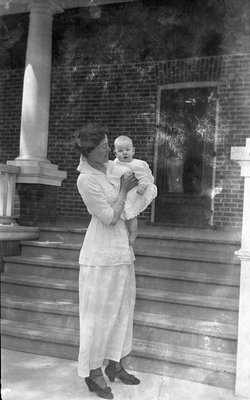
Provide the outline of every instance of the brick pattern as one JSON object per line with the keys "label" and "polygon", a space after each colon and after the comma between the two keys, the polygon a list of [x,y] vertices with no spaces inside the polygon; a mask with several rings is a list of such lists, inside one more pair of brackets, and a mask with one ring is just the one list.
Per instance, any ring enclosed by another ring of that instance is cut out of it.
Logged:
{"label": "brick pattern", "polygon": [[9,71],[0,70],[0,135],[0,162],[5,162],[8,160],[12,160],[19,155],[19,140],[20,134],[21,112],[22,96],[23,76],[23,72],[22,68],[17,70],[7,70]]}
{"label": "brick pattern", "polygon": [[166,84],[179,83],[191,82],[208,81],[220,81],[222,71],[224,62],[224,57],[215,56],[213,57],[207,57],[170,60],[156,64],[156,68],[157,84],[162,85]]}
{"label": "brick pattern", "polygon": [[29,226],[46,225],[51,225],[55,224],[56,220],[56,208],[58,187],[49,185],[36,184],[18,183],[17,186],[17,192],[19,196],[19,201],[20,215],[17,221],[19,225]]}
{"label": "brick pattern", "polygon": [[249,55],[239,55],[239,56],[224,57],[224,67],[220,83],[220,99],[218,137],[216,184],[215,185],[222,188],[221,193],[215,197],[215,224],[219,227],[227,226],[229,227],[241,227],[242,214],[243,210],[243,191],[244,179],[240,177],[240,168],[238,164],[230,160],[230,152],[232,146],[245,146],[246,138],[250,136],[250,59]]}
{"label": "brick pattern", "polygon": [[[73,148],[72,138],[74,131],[87,121],[94,121],[106,124],[110,130],[109,136],[111,147],[116,136],[123,134],[130,135],[136,148],[136,157],[146,160],[152,168],[153,163],[157,94],[158,85],[187,82],[208,81],[219,82],[219,112],[217,146],[216,187],[223,189],[215,198],[214,224],[219,227],[230,228],[241,226],[243,197],[243,181],[240,177],[240,169],[236,163],[230,161],[230,147],[245,145],[245,139],[250,136],[250,54],[240,54],[238,55],[195,58],[177,60],[117,65],[62,67],[54,67],[52,71],[50,121],[49,133],[48,158],[68,173],[68,178],[64,181],[58,193],[57,212],[58,216],[85,216],[87,212],[77,191],[76,184],[79,156]],[[1,94],[1,131],[5,132],[1,162],[15,158],[18,154],[21,107],[22,71],[0,72],[0,80],[5,92]],[[140,218],[149,219],[150,206]]]}
{"label": "brick pattern", "polygon": [[[136,151],[136,157],[146,160],[152,168],[153,160],[153,140],[155,129],[155,109],[157,89],[153,65],[126,64],[112,66],[108,65],[88,67],[78,67],[65,69],[61,68],[54,69],[52,79],[52,99],[59,99],[51,103],[50,124],[50,132],[54,132],[49,136],[49,159],[57,163],[62,170],[67,170],[68,177],[58,194],[58,214],[77,215],[85,215],[86,212],[76,188],[77,173],[76,168],[80,157],[73,148],[72,137],[76,129],[80,127],[83,122],[94,121],[105,124],[110,128],[110,146],[113,150],[113,141],[119,135],[123,134],[132,136]],[[144,217],[148,217],[150,209],[144,213]]]}

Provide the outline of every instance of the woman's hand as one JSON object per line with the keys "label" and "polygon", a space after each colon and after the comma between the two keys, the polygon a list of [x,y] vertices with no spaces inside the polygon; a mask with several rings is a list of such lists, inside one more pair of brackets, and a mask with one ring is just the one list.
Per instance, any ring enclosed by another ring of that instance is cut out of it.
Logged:
{"label": "woman's hand", "polygon": [[114,211],[114,215],[110,225],[115,225],[120,217],[124,207],[127,195],[127,193],[138,185],[138,180],[133,173],[130,174],[121,176],[120,181],[120,190],[116,200],[112,206],[112,207]]}
{"label": "woman's hand", "polygon": [[124,176],[123,174],[120,179],[121,185],[121,191],[123,191],[126,193],[127,193],[132,189],[137,186],[138,186],[138,182],[139,182],[137,178],[136,178],[134,173],[132,173],[128,175]]}

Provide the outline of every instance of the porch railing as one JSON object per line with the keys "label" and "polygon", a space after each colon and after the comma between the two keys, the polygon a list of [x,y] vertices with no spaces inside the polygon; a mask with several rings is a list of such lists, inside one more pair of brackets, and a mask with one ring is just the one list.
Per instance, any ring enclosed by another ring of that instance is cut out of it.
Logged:
{"label": "porch railing", "polygon": [[16,219],[15,212],[15,196],[16,180],[16,176],[20,171],[20,167],[13,166],[0,163],[0,225],[5,225],[16,224],[15,217]]}

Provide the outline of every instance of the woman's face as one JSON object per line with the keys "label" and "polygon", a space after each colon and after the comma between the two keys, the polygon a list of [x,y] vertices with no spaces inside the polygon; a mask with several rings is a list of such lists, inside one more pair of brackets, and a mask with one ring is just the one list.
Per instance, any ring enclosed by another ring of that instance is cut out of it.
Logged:
{"label": "woman's face", "polygon": [[88,160],[94,163],[106,163],[109,159],[110,148],[108,144],[108,139],[106,134],[105,137],[94,150],[91,151],[88,156]]}

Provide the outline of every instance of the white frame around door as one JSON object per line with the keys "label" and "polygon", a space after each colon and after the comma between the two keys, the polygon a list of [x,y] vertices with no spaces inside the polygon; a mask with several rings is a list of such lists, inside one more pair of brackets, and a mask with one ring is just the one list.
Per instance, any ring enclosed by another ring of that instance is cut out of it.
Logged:
{"label": "white frame around door", "polygon": [[[186,82],[161,85],[158,86],[157,96],[156,113],[156,132],[154,149],[153,170],[153,174],[155,178],[155,184],[157,185],[156,177],[157,175],[157,167],[158,149],[158,145],[157,134],[158,136],[157,127],[160,122],[160,108],[161,94],[162,90],[171,89],[181,89],[209,87],[213,87],[217,88],[217,92],[219,96],[219,83],[216,81],[198,81],[194,82]],[[212,185],[211,196],[211,209],[210,226],[213,226],[214,212],[214,201],[215,187],[216,165],[216,158],[218,131],[219,106],[219,102],[217,98],[216,112],[215,121],[214,146],[214,153],[215,155],[213,159]],[[154,200],[151,207],[151,214],[150,221],[153,223],[155,220],[155,200]]]}

